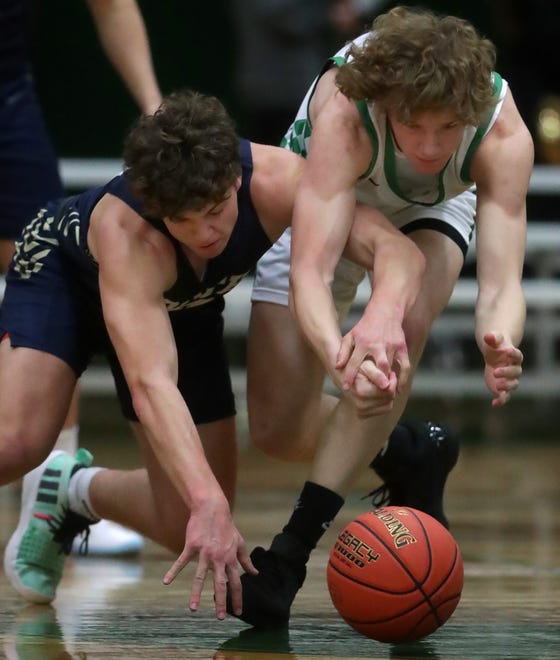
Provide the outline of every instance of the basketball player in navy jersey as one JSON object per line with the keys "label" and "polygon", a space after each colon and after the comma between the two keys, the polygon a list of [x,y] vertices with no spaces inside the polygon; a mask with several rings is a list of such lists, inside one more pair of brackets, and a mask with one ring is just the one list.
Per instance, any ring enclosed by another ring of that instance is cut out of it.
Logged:
{"label": "basketball player in navy jersey", "polygon": [[[23,231],[7,279],[6,293],[0,313],[0,484],[8,483],[24,475],[22,517],[5,550],[4,567],[11,584],[29,601],[46,603],[53,600],[73,538],[101,517],[129,526],[180,555],[163,580],[167,585],[188,562],[198,562],[188,607],[196,611],[207,572],[212,571],[217,618],[226,616],[226,585],[229,581],[232,611],[241,614],[240,568],[255,572],[244,542],[232,519],[236,472],[235,407],[223,338],[224,295],[242,279],[290,223],[295,192],[305,160],[288,150],[240,141],[229,116],[216,98],[185,91],[168,96],[154,116],[142,116],[128,135],[124,152],[125,172],[104,186],[47,204]],[[130,471],[91,468],[92,456],[81,448],[76,456],[52,450],[77,380],[97,351],[105,354],[112,368],[123,413],[129,419],[143,453],[145,469]],[[420,251],[373,209],[359,208],[346,255],[368,268],[376,257],[376,272],[390,273],[375,290],[386,299],[397,297],[410,308],[420,287],[424,264]],[[355,396],[365,401],[376,390],[365,376],[356,377]]]}
{"label": "basketball player in navy jersey", "polygon": [[[0,273],[6,273],[14,248],[14,242],[24,226],[43,203],[65,194],[59,173],[57,157],[46,128],[35,89],[28,45],[28,3],[21,0],[3,0],[0,12]],[[102,45],[108,59],[119,74],[141,111],[147,113],[153,112],[162,100],[153,68],[150,50],[142,16],[135,0],[86,0]],[[95,528],[90,538],[90,552],[96,554],[128,554],[139,551],[143,545],[143,538],[131,531],[105,521]],[[75,396],[57,442],[57,448],[75,452],[78,441],[78,404]]]}

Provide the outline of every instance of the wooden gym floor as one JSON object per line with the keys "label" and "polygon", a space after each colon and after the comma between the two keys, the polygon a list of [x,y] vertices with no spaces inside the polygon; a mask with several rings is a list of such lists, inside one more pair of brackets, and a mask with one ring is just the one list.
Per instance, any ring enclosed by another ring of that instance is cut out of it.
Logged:
{"label": "wooden gym floor", "polygon": [[[554,439],[538,436],[519,439],[509,427],[500,426],[501,412],[490,422],[475,432],[482,437],[466,437],[459,462],[447,483],[446,508],[465,563],[465,586],[461,602],[451,619],[433,635],[415,644],[385,645],[358,635],[339,618],[330,601],[324,577],[328,551],[341,527],[368,507],[360,496],[378,483],[372,475],[365,475],[310,561],[307,581],[294,603],[290,629],[275,633],[258,633],[231,617],[221,623],[213,618],[212,594],[207,590],[200,613],[194,615],[185,610],[193,571],[187,569],[172,586],[164,587],[160,580],[174,558],[149,541],[138,559],[70,558],[54,606],[31,606],[19,598],[1,572],[0,579],[0,657],[21,660],[77,658],[168,658],[230,660],[393,658],[559,660],[560,650],[560,447]],[[305,468],[275,462],[250,449],[242,450],[236,522],[250,546],[266,544],[287,519],[305,474]],[[137,465],[135,450],[123,424],[113,420],[110,402],[85,402],[81,441],[96,454],[96,463],[122,467]],[[0,552],[15,526],[19,507],[17,490],[12,486],[0,489]]]}

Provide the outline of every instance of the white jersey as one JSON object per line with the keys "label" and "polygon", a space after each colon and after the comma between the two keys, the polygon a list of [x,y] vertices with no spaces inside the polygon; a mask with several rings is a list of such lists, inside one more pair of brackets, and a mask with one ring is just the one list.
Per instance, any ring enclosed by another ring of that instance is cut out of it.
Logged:
{"label": "white jersey", "polygon": [[[425,175],[417,173],[394,143],[386,114],[377,104],[360,101],[356,103],[372,146],[372,160],[356,185],[356,199],[381,211],[395,226],[408,233],[416,229],[428,228],[448,235],[466,253],[474,229],[476,209],[475,187],[470,177],[470,168],[473,157],[482,139],[491,129],[500,113],[507,90],[507,83],[498,73],[492,73],[496,101],[483,124],[465,128],[461,142],[442,171],[436,175]],[[289,229],[259,262],[252,299],[287,304],[290,239]],[[309,106],[321,75],[333,65],[341,66],[345,61],[349,43],[332,58],[312,84],[282,142],[282,146],[305,157],[307,156],[312,129]],[[359,282],[363,272],[357,265],[346,262],[344,277],[337,273],[334,282],[352,279]],[[372,35],[367,32],[352,42],[359,46]],[[334,300],[351,300],[351,294],[341,293]]]}
{"label": "white jersey", "polygon": [[[484,123],[479,126],[466,126],[459,148],[453,153],[443,170],[438,175],[425,175],[417,173],[395,145],[385,112],[374,102],[356,101],[357,106],[372,146],[373,155],[369,166],[356,185],[356,196],[359,201],[375,207],[389,217],[411,205],[417,205],[430,207],[457,196],[472,187],[470,168],[473,156],[481,141],[493,126],[501,110],[507,89],[507,82],[494,72],[493,79],[496,102]],[[283,146],[303,156],[307,155],[312,128],[309,112],[309,105],[320,76],[317,76],[302,103],[294,120],[282,142]],[[340,67],[345,61],[349,43],[330,60]],[[372,35],[368,32],[352,42],[359,46]]]}

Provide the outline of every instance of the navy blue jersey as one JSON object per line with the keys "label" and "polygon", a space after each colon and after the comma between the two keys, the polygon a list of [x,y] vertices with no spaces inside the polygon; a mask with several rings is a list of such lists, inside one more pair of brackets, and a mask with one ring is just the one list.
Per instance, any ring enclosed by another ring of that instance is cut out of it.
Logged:
{"label": "navy blue jersey", "polygon": [[41,109],[36,97],[27,48],[27,0],[0,0],[0,239],[13,240],[19,237],[23,227],[30,221],[39,208],[50,200],[65,193],[59,173],[57,157],[46,128]]}
{"label": "navy blue jersey", "polygon": [[91,213],[103,195],[110,192],[120,198],[155,227],[166,234],[176,246],[177,280],[165,295],[177,351],[178,369],[178,386],[196,423],[207,423],[235,415],[235,405],[223,336],[223,295],[251,270],[270,244],[258,218],[251,199],[250,184],[253,167],[250,143],[241,141],[242,182],[238,192],[238,218],[227,246],[219,256],[209,261],[203,279],[197,278],[178,242],[170,236],[161,220],[146,217],[138,200],[132,196],[124,176],[117,177],[104,186],[89,190],[79,195],[49,203],[25,229],[16,244],[16,254],[7,276],[5,297],[0,308],[0,338],[8,333],[12,347],[27,347],[57,356],[73,369],[77,377],[86,369],[94,354],[105,354],[112,370],[122,411],[129,420],[137,420],[127,383],[104,324],[98,281],[98,266],[87,248],[87,235]]}
{"label": "navy blue jersey", "polygon": [[238,218],[227,246],[221,254],[208,261],[204,276],[200,279],[193,270],[178,241],[170,235],[163,221],[149,217],[143,212],[142,203],[132,195],[124,173],[102,186],[90,189],[78,195],[51,203],[25,228],[16,248],[15,271],[22,276],[38,268],[42,259],[53,249],[59,250],[71,266],[74,277],[91,291],[98,291],[98,266],[87,248],[87,236],[91,215],[96,205],[105,194],[110,193],[123,201],[169,238],[175,246],[177,262],[177,280],[165,294],[166,305],[170,312],[206,304],[220,297],[236,285],[255,265],[258,259],[267,251],[271,244],[258,218],[251,199],[250,184],[253,168],[250,142],[242,140],[240,146],[242,161],[242,181],[238,193]]}

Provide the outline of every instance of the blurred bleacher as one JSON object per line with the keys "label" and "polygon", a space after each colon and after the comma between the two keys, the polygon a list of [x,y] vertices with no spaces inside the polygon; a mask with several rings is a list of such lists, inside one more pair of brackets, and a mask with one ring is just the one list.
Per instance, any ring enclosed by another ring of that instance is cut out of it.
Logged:
{"label": "blurred bleacher", "polygon": [[[529,216],[524,287],[527,303],[527,319],[525,336],[522,347],[525,355],[524,372],[518,394],[533,397],[556,397],[560,388],[560,368],[558,359],[560,348],[560,166],[536,165],[532,174],[529,197],[532,201],[541,198],[558,199],[557,216],[544,218]],[[414,391],[420,395],[440,395],[459,398],[488,397],[483,378],[481,357],[474,341],[474,306],[477,293],[474,246],[471,246],[463,272],[455,288],[448,307],[435,323],[420,367],[415,377]],[[105,182],[121,170],[120,160],[112,159],[61,159],[61,172],[68,191],[79,190]],[[243,343],[247,333],[250,308],[251,279],[247,278],[226,296],[226,334],[229,340]],[[102,365],[95,364],[83,375],[82,386],[84,392],[101,393],[113,391],[113,384],[109,371]],[[355,321],[368,298],[368,286],[363,282],[346,325]],[[244,389],[244,364],[234,364],[233,374],[236,387]],[[3,290],[3,280],[0,278],[0,298]]]}

